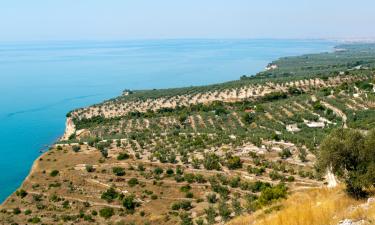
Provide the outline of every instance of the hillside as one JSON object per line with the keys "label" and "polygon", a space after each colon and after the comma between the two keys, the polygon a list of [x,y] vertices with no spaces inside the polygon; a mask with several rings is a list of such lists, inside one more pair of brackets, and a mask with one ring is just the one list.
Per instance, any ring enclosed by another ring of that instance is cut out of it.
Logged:
{"label": "hillside", "polygon": [[157,90],[126,90],[122,96],[86,108],[78,109],[68,113],[66,134],[51,149],[36,160],[30,174],[19,189],[1,205],[0,221],[4,224],[171,224],[209,224],[224,223],[244,215],[261,212],[292,193],[299,193],[311,188],[320,188],[326,185],[325,174],[315,171],[316,154],[322,140],[335,128],[343,127],[354,128],[365,132],[375,127],[375,95],[374,91],[375,61],[375,44],[339,45],[335,52],[284,58],[271,62],[269,69],[254,76],[243,76],[240,80],[207,86]]}

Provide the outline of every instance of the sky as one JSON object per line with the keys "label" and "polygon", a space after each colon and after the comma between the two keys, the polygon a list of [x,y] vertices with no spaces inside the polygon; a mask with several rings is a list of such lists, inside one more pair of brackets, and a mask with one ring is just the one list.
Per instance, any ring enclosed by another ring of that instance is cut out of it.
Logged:
{"label": "sky", "polygon": [[0,41],[79,40],[113,40],[136,39],[209,38],[371,38],[375,37],[375,0],[369,0],[0,0]]}

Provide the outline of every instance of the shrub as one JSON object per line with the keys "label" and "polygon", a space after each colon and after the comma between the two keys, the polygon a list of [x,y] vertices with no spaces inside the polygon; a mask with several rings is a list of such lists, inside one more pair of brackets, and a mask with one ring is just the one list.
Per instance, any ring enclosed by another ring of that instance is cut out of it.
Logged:
{"label": "shrub", "polygon": [[39,194],[35,194],[33,195],[32,196],[34,201],[36,202],[40,202],[42,200],[43,196],[44,195]]}
{"label": "shrub", "polygon": [[228,168],[232,170],[237,169],[243,168],[242,167],[242,162],[240,158],[241,157],[235,156],[230,156],[232,157],[228,157],[226,164]]}
{"label": "shrub", "polygon": [[114,188],[110,187],[112,188],[110,188],[106,191],[102,193],[101,198],[102,199],[106,200],[107,202],[111,202],[116,199],[117,199],[119,195]]}
{"label": "shrub", "polygon": [[123,198],[123,202],[122,203],[125,209],[129,211],[134,211],[134,210],[137,206],[138,205],[136,201],[135,200],[135,196],[133,195],[128,195]]}
{"label": "shrub", "polygon": [[257,181],[256,182],[250,183],[250,186],[249,184],[248,189],[252,191],[254,193],[256,193],[262,191],[267,188],[271,187],[271,184],[267,182]]}
{"label": "shrub", "polygon": [[79,152],[81,149],[82,148],[78,145],[74,145],[73,147],[72,145],[72,150],[75,152]]}
{"label": "shrub", "polygon": [[101,153],[104,158],[107,158],[108,156],[108,150],[107,149],[104,149],[100,150]]}
{"label": "shrub", "polygon": [[184,173],[183,168],[182,170],[181,166],[177,166],[176,170],[176,174],[181,175]]}
{"label": "shrub", "polygon": [[229,219],[232,212],[231,211],[225,201],[221,201],[219,204],[218,208],[219,214],[222,218],[224,221],[228,221],[228,219]]}
{"label": "shrub", "polygon": [[195,180],[195,175],[191,173],[188,173],[184,174],[184,180],[189,183],[193,183]]}
{"label": "shrub", "polygon": [[96,222],[95,221],[92,217],[91,215],[83,215],[84,222],[85,221],[92,222]]}
{"label": "shrub", "polygon": [[242,179],[238,176],[231,178],[229,182],[229,184],[232,188],[236,188],[240,186],[239,185],[241,180]]}
{"label": "shrub", "polygon": [[92,165],[86,164],[85,168],[87,172],[89,172],[90,173],[95,171],[94,167]]}
{"label": "shrub", "polygon": [[243,122],[246,124],[250,124],[254,122],[255,120],[255,114],[249,113],[247,113],[243,115],[242,118]]}
{"label": "shrub", "polygon": [[307,162],[306,156],[307,158],[307,153],[305,149],[300,149],[299,154],[298,156],[301,161],[303,162]]}
{"label": "shrub", "polygon": [[16,191],[16,196],[20,196],[18,197],[23,198],[27,196],[28,194],[24,189],[20,189]]}
{"label": "shrub", "polygon": [[161,175],[164,171],[162,168],[158,167],[154,169],[154,173],[157,175]]}
{"label": "shrub", "polygon": [[243,209],[240,202],[237,198],[233,198],[232,201],[232,207],[234,212],[236,216],[238,216],[242,214]]}
{"label": "shrub", "polygon": [[106,207],[101,209],[100,208],[99,215],[102,217],[106,219],[108,219],[114,215],[114,209],[109,207]]}
{"label": "shrub", "polygon": [[279,154],[279,155],[282,159],[286,159],[292,156],[292,154],[290,150],[288,149],[283,149]]}
{"label": "shrub", "polygon": [[52,170],[50,173],[51,178],[52,177],[57,177],[55,176],[59,175],[59,171],[57,170]]}
{"label": "shrub", "polygon": [[140,163],[141,164],[137,164],[139,165],[137,166],[139,171],[145,171],[145,169],[144,165]]}
{"label": "shrub", "polygon": [[117,176],[123,176],[127,173],[125,173],[125,169],[121,167],[113,167],[112,169],[113,173]]}
{"label": "shrub", "polygon": [[128,157],[130,157],[128,153],[124,152],[125,153],[121,153],[117,156],[117,160],[125,160],[130,158]]}
{"label": "shrub", "polygon": [[128,185],[131,187],[133,187],[137,185],[138,183],[139,185],[138,179],[136,178],[132,178],[128,181]]}
{"label": "shrub", "polygon": [[266,170],[264,167],[253,167],[249,165],[247,168],[248,173],[252,174],[256,174],[254,175],[259,176],[263,174]]}
{"label": "shrub", "polygon": [[203,218],[199,218],[195,220],[196,224],[199,225],[204,225],[204,219]]}
{"label": "shrub", "polygon": [[313,109],[317,111],[324,111],[325,109],[325,107],[319,102],[321,101],[318,101],[313,104]]}
{"label": "shrub", "polygon": [[28,222],[36,224],[41,222],[41,219],[38,217],[34,217],[29,219],[28,218]]}
{"label": "shrub", "polygon": [[209,206],[209,208],[205,209],[207,223],[210,225],[213,224],[215,224],[215,219],[217,215],[216,211],[215,210],[212,206]]}
{"label": "shrub", "polygon": [[18,207],[13,209],[13,214],[17,215],[21,213],[20,207],[19,209]]}
{"label": "shrub", "polygon": [[280,198],[285,198],[287,194],[287,187],[283,184],[278,184],[278,185],[264,189],[261,193],[258,200],[259,204],[264,206],[269,204],[275,200],[282,199]]}
{"label": "shrub", "polygon": [[287,94],[283,92],[273,92],[268,94],[267,94],[263,96],[262,100],[265,101],[273,101],[281,99],[283,99],[287,98]]}
{"label": "shrub", "polygon": [[273,180],[275,180],[282,179],[282,175],[280,174],[276,171],[272,171],[269,173],[269,177]]}
{"label": "shrub", "polygon": [[289,176],[287,179],[288,182],[294,182],[295,181],[295,177],[293,176]]}
{"label": "shrub", "polygon": [[196,182],[199,183],[206,183],[207,181],[202,174],[196,174],[195,177]]}
{"label": "shrub", "polygon": [[182,209],[187,211],[188,210],[192,209],[191,201],[183,200],[182,201],[176,202],[172,204],[171,209],[174,210],[178,210]]}
{"label": "shrub", "polygon": [[174,172],[172,168],[168,168],[166,171],[167,174],[169,175],[173,175],[174,173]]}
{"label": "shrub", "polygon": [[220,158],[214,153],[207,153],[209,154],[205,154],[204,157],[203,166],[204,164],[205,169],[210,170],[221,170],[220,162]]}
{"label": "shrub", "polygon": [[181,213],[180,216],[181,221],[180,225],[194,225],[193,221],[191,217],[188,213]]}
{"label": "shrub", "polygon": [[206,197],[208,202],[212,204],[216,203],[218,199],[217,198],[216,194],[215,193],[211,193],[206,196],[208,197]]}
{"label": "shrub", "polygon": [[191,190],[191,186],[189,185],[183,185],[185,186],[181,186],[180,189],[181,192],[189,192],[187,191]]}
{"label": "shrub", "polygon": [[185,196],[187,198],[193,198],[194,194],[191,192],[187,192]]}

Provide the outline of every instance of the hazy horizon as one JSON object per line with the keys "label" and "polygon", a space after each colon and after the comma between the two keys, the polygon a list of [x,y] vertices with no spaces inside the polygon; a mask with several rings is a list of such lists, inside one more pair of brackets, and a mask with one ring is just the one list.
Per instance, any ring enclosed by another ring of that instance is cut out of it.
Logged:
{"label": "hazy horizon", "polygon": [[347,0],[332,0],[328,2],[321,0],[289,0],[283,1],[267,0],[260,2],[241,0],[235,0],[228,2],[220,0],[211,0],[201,1],[195,0],[185,1],[161,0],[154,2],[143,0],[134,1],[124,0],[110,0],[106,1],[94,0],[84,0],[76,1],[72,0],[56,1],[34,0],[35,1],[15,0],[0,3],[0,28],[2,32],[0,38],[1,42],[26,41],[47,41],[92,40],[96,41],[107,40],[172,39],[290,39],[371,40],[375,40],[375,31],[371,28],[375,21],[375,15],[372,11],[375,6],[375,2],[368,0],[351,1]]}

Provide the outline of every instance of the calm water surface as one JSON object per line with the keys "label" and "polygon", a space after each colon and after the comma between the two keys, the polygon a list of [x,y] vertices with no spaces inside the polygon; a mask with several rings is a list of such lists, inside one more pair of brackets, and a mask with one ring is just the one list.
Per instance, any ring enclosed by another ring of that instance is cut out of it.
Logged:
{"label": "calm water surface", "polygon": [[216,83],[236,79],[245,74],[250,75],[260,71],[271,61],[280,57],[327,51],[332,49],[334,43],[326,41],[265,40],[159,40],[155,41],[88,42],[54,42],[32,43],[0,43],[0,198],[0,203],[17,188],[27,175],[34,160],[39,155],[39,151],[55,141],[64,131],[66,113],[74,108],[87,106],[118,95],[125,89],[142,89],[175,87]]}

